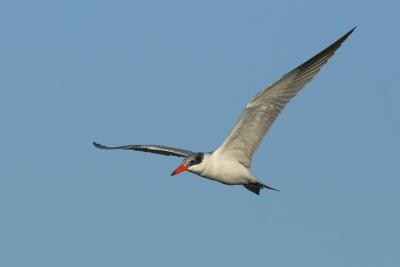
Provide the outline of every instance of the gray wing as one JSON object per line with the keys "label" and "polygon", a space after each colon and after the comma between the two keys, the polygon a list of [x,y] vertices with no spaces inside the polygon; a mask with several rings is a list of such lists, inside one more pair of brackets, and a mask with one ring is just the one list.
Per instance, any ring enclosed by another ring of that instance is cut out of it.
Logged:
{"label": "gray wing", "polygon": [[194,152],[180,149],[176,148],[169,147],[157,145],[130,145],[111,147],[102,145],[95,142],[92,142],[94,146],[100,149],[106,149],[110,150],[112,149],[133,150],[138,151],[147,152],[164,155],[169,156],[185,157],[196,154]]}
{"label": "gray wing", "polygon": [[247,167],[250,167],[253,154],[269,129],[279,114],[290,100],[319,72],[321,68],[355,29],[355,27],[335,42],[325,49],[307,61],[283,76],[271,85],[257,94],[247,105],[233,129],[223,143],[214,153],[218,153],[227,158],[238,161]]}

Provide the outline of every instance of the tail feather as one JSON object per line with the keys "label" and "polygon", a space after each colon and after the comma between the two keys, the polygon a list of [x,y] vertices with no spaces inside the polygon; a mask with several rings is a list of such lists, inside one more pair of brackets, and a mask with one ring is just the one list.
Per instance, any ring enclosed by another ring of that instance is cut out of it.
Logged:
{"label": "tail feather", "polygon": [[260,194],[260,190],[263,188],[266,188],[270,190],[277,191],[281,191],[277,189],[266,185],[262,183],[257,181],[256,183],[252,183],[244,185],[243,185],[245,188],[258,195]]}
{"label": "tail feather", "polygon": [[257,182],[261,185],[262,185],[263,188],[267,188],[267,189],[280,192],[280,190],[266,185],[260,182]]}

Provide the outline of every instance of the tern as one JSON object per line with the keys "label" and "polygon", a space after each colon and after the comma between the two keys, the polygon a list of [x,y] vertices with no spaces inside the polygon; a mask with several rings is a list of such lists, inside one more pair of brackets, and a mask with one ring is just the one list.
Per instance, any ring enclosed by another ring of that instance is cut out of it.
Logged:
{"label": "tern", "polygon": [[246,106],[239,119],[221,146],[214,151],[210,152],[197,152],[159,145],[129,145],[109,147],[93,142],[94,146],[101,149],[114,149],[131,150],[154,153],[169,156],[184,157],[183,163],[170,174],[175,175],[185,171],[189,171],[202,177],[216,181],[228,185],[242,185],[247,189],[259,195],[261,189],[266,188],[272,190],[279,191],[279,190],[266,185],[254,176],[251,172],[250,168],[253,155],[263,138],[285,106],[305,85],[313,79],[320,70],[334,54],[335,52],[357,27],[354,27],[340,38],[322,51],[286,74],[266,88],[258,93]]}

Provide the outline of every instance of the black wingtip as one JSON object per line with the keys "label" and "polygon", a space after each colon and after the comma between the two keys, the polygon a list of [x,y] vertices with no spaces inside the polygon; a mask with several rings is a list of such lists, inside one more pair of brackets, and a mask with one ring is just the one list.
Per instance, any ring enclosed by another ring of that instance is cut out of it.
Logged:
{"label": "black wingtip", "polygon": [[336,42],[335,43],[335,44],[339,44],[340,47],[340,44],[344,42],[353,32],[357,27],[358,26],[354,26],[353,28],[346,33]]}
{"label": "black wingtip", "polygon": [[107,147],[98,143],[94,142],[91,143],[97,148],[102,149],[106,149]]}
{"label": "black wingtip", "polygon": [[346,33],[346,36],[348,36],[353,33],[353,32],[357,27],[358,26],[354,26],[350,31]]}

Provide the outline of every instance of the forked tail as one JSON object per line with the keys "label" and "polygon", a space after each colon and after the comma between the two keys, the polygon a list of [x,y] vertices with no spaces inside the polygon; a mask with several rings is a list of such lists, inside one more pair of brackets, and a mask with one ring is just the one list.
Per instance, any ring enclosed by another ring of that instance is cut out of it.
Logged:
{"label": "forked tail", "polygon": [[259,195],[260,191],[262,188],[266,188],[270,190],[277,191],[281,191],[277,189],[266,185],[258,181],[256,183],[252,183],[244,185],[243,186],[247,189],[258,195]]}

